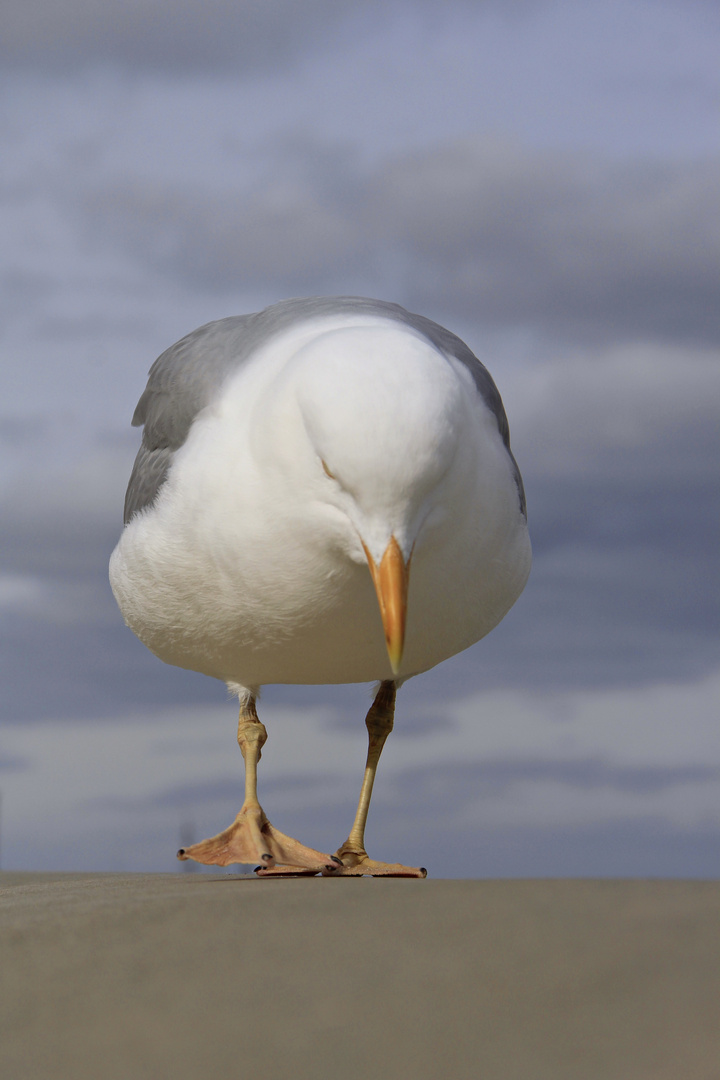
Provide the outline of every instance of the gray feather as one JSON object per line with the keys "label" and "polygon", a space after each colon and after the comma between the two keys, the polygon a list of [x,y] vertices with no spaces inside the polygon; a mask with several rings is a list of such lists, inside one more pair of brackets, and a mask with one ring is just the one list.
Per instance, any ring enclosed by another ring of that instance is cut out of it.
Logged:
{"label": "gray feather", "polygon": [[272,337],[302,321],[341,314],[375,315],[397,321],[414,329],[441,350],[455,357],[467,367],[484,402],[494,415],[512,463],[522,512],[526,513],[522,478],[510,448],[508,423],[500,395],[489,372],[457,336],[425,317],[410,313],[397,304],[357,297],[319,297],[284,300],[255,314],[227,318],[204,325],[183,338],[163,353],[151,367],[147,386],[138,403],[132,421],[134,426],[144,425],[142,443],[133,468],[125,499],[124,518],[125,524],[137,512],[152,504],[170,469],[175,452],[182,446],[196,416],[217,397],[228,377]]}

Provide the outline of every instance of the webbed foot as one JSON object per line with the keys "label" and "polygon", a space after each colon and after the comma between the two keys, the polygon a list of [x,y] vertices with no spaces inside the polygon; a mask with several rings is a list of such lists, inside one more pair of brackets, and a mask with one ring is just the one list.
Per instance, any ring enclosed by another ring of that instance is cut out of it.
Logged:
{"label": "webbed foot", "polygon": [[208,865],[226,866],[237,863],[259,863],[264,870],[273,870],[280,865],[295,873],[311,874],[335,872],[338,862],[336,858],[306,846],[276,829],[269,823],[262,810],[255,807],[242,808],[231,826],[215,836],[179,850],[176,856],[182,861],[189,859]]}

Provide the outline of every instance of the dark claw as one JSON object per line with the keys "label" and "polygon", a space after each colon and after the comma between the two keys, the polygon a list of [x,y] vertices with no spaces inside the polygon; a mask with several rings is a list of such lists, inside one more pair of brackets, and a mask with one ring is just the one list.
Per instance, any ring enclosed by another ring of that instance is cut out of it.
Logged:
{"label": "dark claw", "polygon": [[340,866],[343,866],[342,860],[338,857],[334,855],[330,856],[330,857],[333,862]]}
{"label": "dark claw", "polygon": [[263,867],[259,865],[254,868],[253,872],[256,873],[262,869],[263,869]]}
{"label": "dark claw", "polygon": [[328,872],[332,872],[336,871],[337,867],[337,865],[329,864],[325,864],[325,868]]}
{"label": "dark claw", "polygon": [[421,867],[419,868],[426,878],[427,874],[427,869],[423,867]]}
{"label": "dark claw", "polygon": [[272,855],[268,853],[264,853],[261,857],[263,861],[267,861],[272,859]]}
{"label": "dark claw", "polygon": [[177,851],[177,858],[181,859],[185,857],[186,853],[186,849],[182,848]]}

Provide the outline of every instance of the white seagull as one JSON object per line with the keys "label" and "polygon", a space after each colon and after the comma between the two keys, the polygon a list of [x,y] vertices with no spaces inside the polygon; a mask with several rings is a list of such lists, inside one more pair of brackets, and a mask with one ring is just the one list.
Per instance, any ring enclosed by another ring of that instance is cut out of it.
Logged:
{"label": "white seagull", "polygon": [[[404,681],[472,645],[497,625],[520,595],[529,574],[531,555],[521,477],[510,447],[506,414],[491,375],[460,339],[434,322],[389,303],[355,296],[285,300],[260,312],[208,323],[183,338],[155,361],[132,422],[145,428],[125,500],[125,528],[109,562],[112,588],[127,625],[160,660],[224,680],[240,702],[238,740],[245,762],[245,801],[233,824],[226,831],[178,852],[179,858],[220,865],[256,862],[258,874],[426,876],[425,869],[371,860],[364,847],[364,831],[377,764],[393,722],[396,690]],[[357,813],[348,838],[334,855],[309,848],[271,826],[257,798],[257,765],[267,733],[254,708],[261,685],[275,683],[337,683],[379,681],[377,693],[366,720],[370,743]]]}

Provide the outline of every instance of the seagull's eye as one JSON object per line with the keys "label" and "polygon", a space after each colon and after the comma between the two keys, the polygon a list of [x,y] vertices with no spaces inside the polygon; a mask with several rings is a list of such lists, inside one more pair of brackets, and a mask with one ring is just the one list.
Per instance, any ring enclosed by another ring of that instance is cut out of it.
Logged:
{"label": "seagull's eye", "polygon": [[325,473],[330,479],[335,480],[336,478],[327,465],[325,461],[321,459],[322,466]]}

